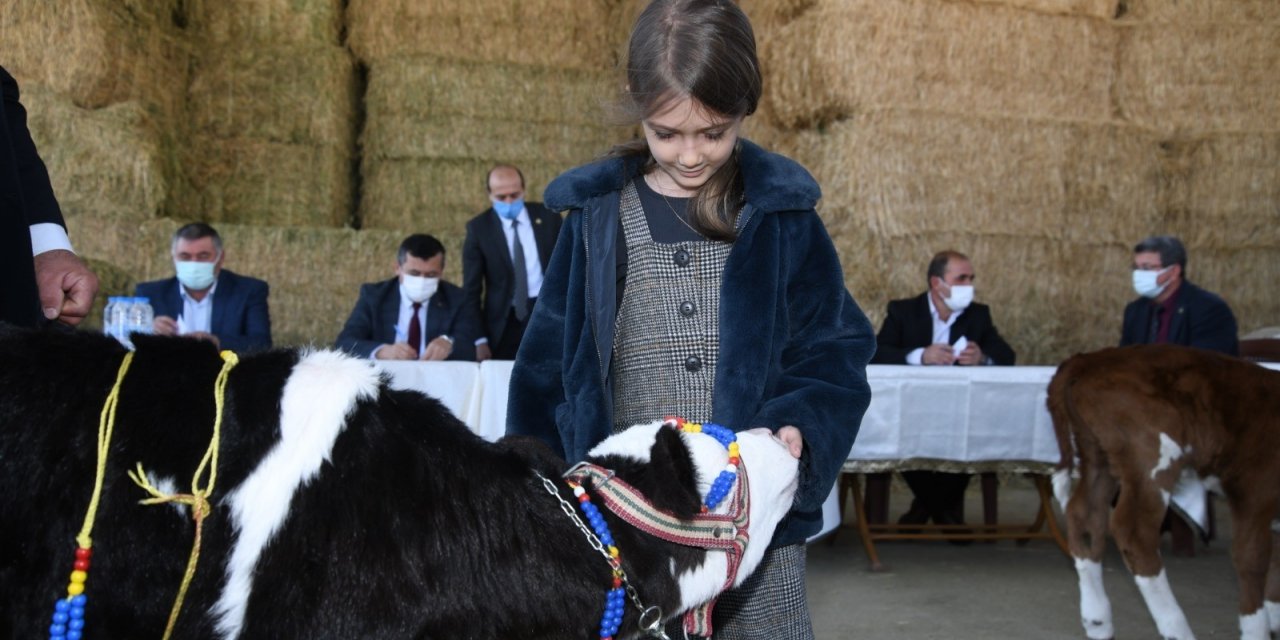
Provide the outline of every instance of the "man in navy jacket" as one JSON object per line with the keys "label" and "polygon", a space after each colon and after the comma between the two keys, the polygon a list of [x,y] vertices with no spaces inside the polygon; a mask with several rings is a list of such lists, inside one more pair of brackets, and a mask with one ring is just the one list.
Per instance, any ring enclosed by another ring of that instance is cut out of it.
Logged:
{"label": "man in navy jacket", "polygon": [[161,280],[139,283],[135,290],[135,295],[147,298],[155,313],[153,332],[160,335],[183,335],[211,341],[220,348],[240,352],[268,349],[272,346],[268,301],[269,289],[266,282],[234,273],[221,267],[225,256],[221,239],[216,230],[204,223],[191,223],[179,229],[173,236],[172,247],[176,276]]}
{"label": "man in navy jacket", "polygon": [[446,250],[437,238],[423,234],[414,234],[404,240],[398,250],[394,277],[385,281],[363,284],[356,304],[338,337],[335,346],[356,356],[392,360],[475,360],[475,340],[480,334],[480,322],[473,306],[466,304],[462,288],[442,280]]}
{"label": "man in navy jacket", "polygon": [[1175,344],[1212,350],[1234,356],[1238,354],[1237,322],[1230,308],[1222,298],[1191,283],[1185,276],[1187,255],[1185,248],[1178,238],[1171,236],[1153,236],[1134,246],[1134,289],[1140,296],[1125,307],[1120,345],[1162,343]]}

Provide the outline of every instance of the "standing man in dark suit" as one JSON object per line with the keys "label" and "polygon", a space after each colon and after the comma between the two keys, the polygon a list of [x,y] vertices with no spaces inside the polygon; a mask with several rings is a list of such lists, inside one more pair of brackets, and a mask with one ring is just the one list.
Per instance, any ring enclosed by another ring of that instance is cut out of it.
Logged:
{"label": "standing man in dark suit", "polygon": [[445,250],[440,241],[430,235],[414,234],[405,239],[399,247],[394,277],[385,281],[362,285],[357,303],[336,341],[336,347],[360,357],[394,360],[456,360],[471,361],[475,359],[474,342],[481,329],[473,308],[466,304],[462,289],[441,279],[445,265]]}
{"label": "standing man in dark suit", "polygon": [[[1120,345],[1164,343],[1201,348],[1235,356],[1239,355],[1237,322],[1231,309],[1222,298],[1195,285],[1186,279],[1187,254],[1184,245],[1175,236],[1152,236],[1141,241],[1133,249],[1132,281],[1134,290],[1140,296],[1125,307]],[[1194,555],[1195,544],[1191,523],[1171,508],[1166,515],[1164,526],[1170,530],[1174,555]]]}
{"label": "standing man in dark suit", "polygon": [[[928,290],[914,298],[890,301],[886,317],[877,337],[877,351],[872,364],[925,365],[1014,365],[1016,354],[995,329],[988,306],[974,302],[974,269],[968,257],[956,251],[943,251],[934,256],[927,269]],[[902,474],[915,495],[910,509],[899,521],[904,524],[922,524],[931,519],[938,524],[963,524],[964,493],[970,475],[927,471],[907,471]],[[868,480],[869,495],[872,483]]]}
{"label": "standing man in dark suit", "polygon": [[265,281],[240,275],[222,267],[225,255],[221,238],[217,231],[208,224],[196,222],[183,226],[174,233],[171,246],[176,277],[140,283],[135,287],[135,295],[148,298],[155,313],[153,332],[159,335],[182,335],[210,341],[220,348],[240,352],[269,349],[272,345],[268,303],[269,287]]}
{"label": "standing man in dark suit", "polygon": [[541,287],[544,271],[547,266],[562,224],[560,215],[535,202],[524,202],[525,185],[522,173],[512,165],[496,165],[486,177],[486,188],[493,206],[468,221],[463,251],[464,288],[468,302],[484,320],[483,333],[475,340],[477,360],[493,358],[504,360],[514,359]]}
{"label": "standing man in dark suit", "polygon": [[20,102],[17,81],[0,66],[0,240],[0,321],[35,327],[43,321],[57,320],[75,326],[88,314],[98,287],[98,279],[73,252],[58,203],[54,195],[46,168],[39,156],[27,126],[26,111]]}
{"label": "standing man in dark suit", "polygon": [[1152,236],[1134,246],[1133,265],[1133,286],[1139,297],[1125,307],[1120,345],[1166,343],[1202,348],[1236,356],[1239,352],[1236,320],[1230,308],[1222,298],[1191,283],[1185,276],[1187,253],[1181,241],[1173,236]]}

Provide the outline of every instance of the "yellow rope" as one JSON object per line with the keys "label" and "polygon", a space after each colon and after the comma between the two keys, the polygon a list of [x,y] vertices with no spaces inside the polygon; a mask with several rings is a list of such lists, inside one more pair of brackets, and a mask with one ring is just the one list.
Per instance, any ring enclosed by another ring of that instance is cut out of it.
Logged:
{"label": "yellow rope", "polygon": [[[171,611],[163,637],[166,640],[170,638],[190,584],[197,568],[202,538],[202,528],[204,520],[212,511],[209,499],[215,488],[220,444],[220,435],[225,399],[225,390],[230,370],[238,363],[238,357],[232,351],[222,351],[223,365],[214,385],[215,413],[211,442],[193,476],[191,494],[166,494],[151,484],[140,462],[129,474],[130,478],[153,497],[139,501],[145,505],[175,503],[188,505],[192,510],[192,516],[195,522],[195,532],[192,549],[180,588]],[[207,473],[208,478],[202,487],[201,478]]]}
{"label": "yellow rope", "polygon": [[91,532],[95,521],[105,474],[107,459],[115,422],[115,416],[119,393],[124,378],[133,358],[133,352],[126,353],[119,367],[117,377],[100,413],[100,420],[97,438],[97,464],[94,489],[82,528],[76,538],[78,546],[89,550],[92,546]]}

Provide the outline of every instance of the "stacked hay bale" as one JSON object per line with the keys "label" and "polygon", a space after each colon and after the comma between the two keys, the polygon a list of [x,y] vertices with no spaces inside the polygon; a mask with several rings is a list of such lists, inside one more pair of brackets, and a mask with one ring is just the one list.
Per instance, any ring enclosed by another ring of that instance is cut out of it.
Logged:
{"label": "stacked hay bale", "polygon": [[[1181,121],[1213,122],[1192,114],[1221,105],[1218,122],[1276,121],[1274,95],[1260,101],[1232,78],[1228,101],[1167,101],[1146,83],[1217,83],[1233,73],[1275,91],[1275,23],[1232,41],[1237,48],[1212,72],[1201,61],[1169,64],[1138,44],[1146,27],[1109,19],[1124,9],[1169,14],[1152,3],[1079,0],[1013,0],[998,2],[830,0],[808,3],[759,35],[766,80],[767,136],[811,169],[825,190],[821,210],[844,261],[848,286],[878,326],[888,299],[911,296],[926,288],[924,268],[933,252],[949,247],[971,254],[977,268],[979,299],[992,304],[997,322],[1025,363],[1051,364],[1072,353],[1116,343],[1122,306],[1134,296],[1128,288],[1129,247],[1142,236],[1160,232],[1182,233],[1198,266],[1191,275],[1217,273],[1218,252],[1200,238],[1229,228],[1255,239],[1246,229],[1276,223],[1275,143],[1251,134],[1213,141],[1219,155],[1233,148],[1232,167],[1200,179],[1215,151],[1169,139],[1163,127],[1179,127]],[[1220,291],[1236,306],[1244,327],[1261,318],[1249,301],[1255,294],[1230,290],[1230,283],[1197,278]],[[1205,201],[1210,195],[1254,208],[1270,197],[1270,208],[1247,213]],[[1256,250],[1252,256],[1275,270],[1275,254]],[[1246,185],[1256,185],[1248,199],[1229,193]],[[1187,215],[1182,203],[1199,202],[1204,210]],[[1153,35],[1163,48],[1180,46]],[[1274,303],[1260,313],[1278,316]],[[1200,44],[1211,52],[1229,46]]]}
{"label": "stacked hay bale", "polygon": [[188,3],[191,27],[203,41],[187,93],[191,135],[184,150],[191,183],[177,214],[209,221],[277,226],[340,227],[349,222],[354,199],[353,164],[358,92],[355,64],[341,42],[342,0],[292,1],[200,0]]}
{"label": "stacked hay bale", "polygon": [[440,0],[353,0],[348,7],[349,44],[368,71],[365,126],[361,135],[362,193],[358,212],[361,228],[428,232],[442,239],[453,257],[446,266],[449,277],[461,279],[459,254],[466,220],[486,208],[485,175],[495,162],[519,165],[527,180],[527,199],[539,200],[546,184],[561,171],[594,158],[619,139],[619,133],[608,124],[600,106],[615,96],[619,3],[613,0],[477,0],[463,3]]}
{"label": "stacked hay bale", "polygon": [[1115,93],[1120,118],[1155,132],[1162,169],[1160,206],[1165,230],[1183,237],[1189,252],[1188,277],[1221,295],[1234,307],[1242,334],[1280,319],[1280,303],[1271,293],[1269,284],[1280,277],[1280,45],[1280,3],[1258,0],[1183,2],[1172,0],[1131,0],[1118,26],[1122,37]]}

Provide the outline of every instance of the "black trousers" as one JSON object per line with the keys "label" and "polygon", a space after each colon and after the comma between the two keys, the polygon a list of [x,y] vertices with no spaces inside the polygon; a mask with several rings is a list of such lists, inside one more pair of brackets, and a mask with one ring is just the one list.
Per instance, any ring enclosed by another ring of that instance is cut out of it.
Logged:
{"label": "black trousers", "polygon": [[[513,310],[508,308],[505,325],[500,338],[495,344],[491,344],[492,358],[499,360],[514,360],[527,326],[527,319],[522,322],[516,318]],[[532,297],[529,301],[529,316],[531,316],[537,299]]]}
{"label": "black trousers", "polygon": [[927,471],[906,471],[901,474],[915,496],[912,505],[912,511],[924,510],[936,524],[956,524],[964,522],[964,496],[971,474]]}

